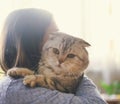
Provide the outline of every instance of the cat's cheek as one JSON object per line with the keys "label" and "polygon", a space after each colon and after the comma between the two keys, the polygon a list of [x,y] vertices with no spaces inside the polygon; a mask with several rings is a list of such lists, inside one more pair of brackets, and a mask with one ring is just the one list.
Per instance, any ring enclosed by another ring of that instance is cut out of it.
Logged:
{"label": "cat's cheek", "polygon": [[55,60],[53,60],[51,64],[53,66],[58,66],[59,64],[59,62]]}

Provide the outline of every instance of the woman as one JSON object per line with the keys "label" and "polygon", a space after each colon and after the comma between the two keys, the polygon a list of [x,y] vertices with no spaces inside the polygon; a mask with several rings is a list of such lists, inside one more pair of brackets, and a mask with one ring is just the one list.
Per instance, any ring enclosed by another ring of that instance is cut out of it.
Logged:
{"label": "woman", "polygon": [[[44,10],[38,9],[22,9],[13,12],[9,15],[6,21],[1,36],[2,34],[2,41],[3,41],[0,49],[2,49],[1,52],[0,61],[2,69],[6,72],[11,68],[14,67],[24,67],[28,68],[32,70],[36,70],[38,64],[37,64],[39,60],[41,55],[40,54],[42,47],[48,38],[49,37],[49,33],[53,32],[58,31],[58,29],[52,16],[50,13]],[[106,104],[104,100],[100,97],[100,95],[95,86],[87,77],[84,77],[78,87],[76,94],[70,94],[62,93],[58,91],[55,90],[53,91],[49,89],[37,87],[38,88],[29,88],[23,85],[22,82],[22,78],[20,79],[13,79],[9,77],[5,77],[0,83],[0,104]]]}

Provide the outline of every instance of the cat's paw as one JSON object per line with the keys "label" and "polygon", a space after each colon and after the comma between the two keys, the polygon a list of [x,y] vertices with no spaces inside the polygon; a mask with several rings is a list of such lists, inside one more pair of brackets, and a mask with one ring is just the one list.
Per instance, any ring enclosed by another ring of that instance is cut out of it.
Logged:
{"label": "cat's paw", "polygon": [[37,76],[33,75],[27,75],[29,76],[25,76],[25,78],[23,80],[23,84],[30,87],[35,87],[37,84]]}
{"label": "cat's paw", "polygon": [[34,74],[33,72],[26,68],[12,68],[7,71],[7,75],[13,77],[13,78],[17,78],[24,77],[24,76]]}

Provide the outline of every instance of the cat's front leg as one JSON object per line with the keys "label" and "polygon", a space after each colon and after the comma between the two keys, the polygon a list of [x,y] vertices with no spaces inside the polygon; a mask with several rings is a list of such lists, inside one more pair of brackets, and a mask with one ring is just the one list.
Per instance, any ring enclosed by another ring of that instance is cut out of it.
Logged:
{"label": "cat's front leg", "polygon": [[12,76],[10,77],[16,78],[23,77],[27,75],[31,75],[35,73],[34,72],[26,68],[21,68],[16,67],[12,68],[7,71],[7,75]]}
{"label": "cat's front leg", "polygon": [[55,89],[53,85],[54,85],[54,82],[49,78],[47,78],[43,75],[30,75],[26,76],[23,80],[23,84],[28,86],[31,87],[39,86],[52,89]]}

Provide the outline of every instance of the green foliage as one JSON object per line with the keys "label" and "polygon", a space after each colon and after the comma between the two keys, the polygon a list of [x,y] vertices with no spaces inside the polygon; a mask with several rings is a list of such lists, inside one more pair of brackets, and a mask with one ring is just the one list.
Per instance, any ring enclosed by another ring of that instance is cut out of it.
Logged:
{"label": "green foliage", "polygon": [[120,94],[120,82],[116,81],[110,84],[106,84],[105,82],[101,82],[101,86],[105,91],[106,93],[110,95],[113,94]]}

